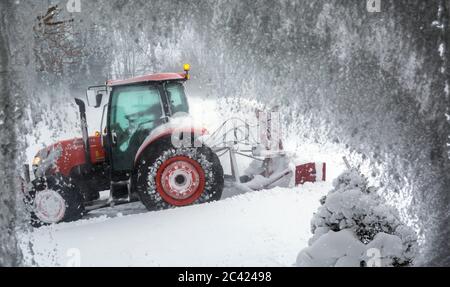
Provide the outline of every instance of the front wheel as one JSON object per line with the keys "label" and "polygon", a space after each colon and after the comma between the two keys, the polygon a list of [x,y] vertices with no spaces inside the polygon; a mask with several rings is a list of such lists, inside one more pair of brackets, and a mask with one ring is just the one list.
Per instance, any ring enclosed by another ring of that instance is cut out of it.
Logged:
{"label": "front wheel", "polygon": [[33,183],[33,189],[31,193],[32,197],[30,202],[28,203],[31,207],[31,224],[35,227],[67,221],[66,222],[78,220],[83,216],[84,212],[83,198],[77,186],[73,184],[65,177],[55,175],[42,180],[38,179]]}
{"label": "front wheel", "polygon": [[183,206],[208,202],[220,199],[224,185],[223,170],[217,155],[209,148],[205,146],[198,148],[180,148],[178,149],[167,143],[162,143],[157,146],[145,151],[136,168],[136,188],[142,202],[148,210],[158,210],[178,206]]}

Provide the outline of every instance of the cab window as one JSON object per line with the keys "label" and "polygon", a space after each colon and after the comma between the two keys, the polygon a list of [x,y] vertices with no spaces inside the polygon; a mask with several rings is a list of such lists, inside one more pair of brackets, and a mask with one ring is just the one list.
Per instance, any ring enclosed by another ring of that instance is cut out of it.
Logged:
{"label": "cab window", "polygon": [[168,101],[170,106],[170,110],[172,114],[174,114],[178,112],[183,112],[188,113],[189,111],[188,105],[183,84],[179,83],[168,83],[165,88],[168,96]]}

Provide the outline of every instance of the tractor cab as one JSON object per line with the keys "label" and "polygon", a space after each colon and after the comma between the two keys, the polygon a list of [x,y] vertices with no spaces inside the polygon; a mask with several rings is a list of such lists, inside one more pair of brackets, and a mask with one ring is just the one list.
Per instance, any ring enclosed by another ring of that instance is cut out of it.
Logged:
{"label": "tractor cab", "polygon": [[126,171],[131,169],[133,163],[134,157],[140,146],[153,129],[167,122],[169,117],[178,112],[184,112],[188,114],[189,110],[183,84],[177,81],[169,81],[167,82],[155,83],[151,82],[142,84],[137,84],[114,87],[111,92],[109,109],[107,120],[108,129],[110,136],[108,139],[110,144],[113,167],[113,171]]}
{"label": "tractor cab", "polygon": [[167,73],[155,74],[124,80],[107,81],[106,85],[89,87],[87,93],[87,101],[90,106],[100,107],[104,94],[108,94],[109,100],[103,107],[101,132],[102,130],[102,143],[110,165],[112,181],[127,180],[133,167],[136,154],[144,141],[155,128],[168,122],[170,117],[177,113],[189,113],[189,107],[183,83],[189,78],[189,65],[184,65],[185,73]]}

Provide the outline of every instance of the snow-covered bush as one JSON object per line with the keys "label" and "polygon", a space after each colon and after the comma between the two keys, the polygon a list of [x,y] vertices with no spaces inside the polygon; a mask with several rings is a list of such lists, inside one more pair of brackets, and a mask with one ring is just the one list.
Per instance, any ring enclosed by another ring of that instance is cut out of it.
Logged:
{"label": "snow-covered bush", "polygon": [[417,235],[411,228],[403,224],[400,220],[398,212],[395,208],[387,205],[384,199],[377,194],[377,189],[368,185],[367,178],[354,168],[340,175],[333,183],[333,188],[326,197],[321,200],[322,205],[314,215],[311,224],[313,236],[309,242],[309,246],[300,252],[297,258],[297,266],[411,266],[417,250]]}

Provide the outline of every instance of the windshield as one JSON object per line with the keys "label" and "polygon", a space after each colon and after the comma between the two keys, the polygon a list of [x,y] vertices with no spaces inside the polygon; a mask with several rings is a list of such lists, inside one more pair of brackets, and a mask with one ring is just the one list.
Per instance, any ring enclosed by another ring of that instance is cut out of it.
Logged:
{"label": "windshield", "polygon": [[183,112],[188,113],[189,111],[188,105],[187,101],[183,84],[175,82],[176,83],[167,83],[165,87],[167,92],[169,105],[170,105],[170,110],[172,114],[172,115],[178,112]]}

